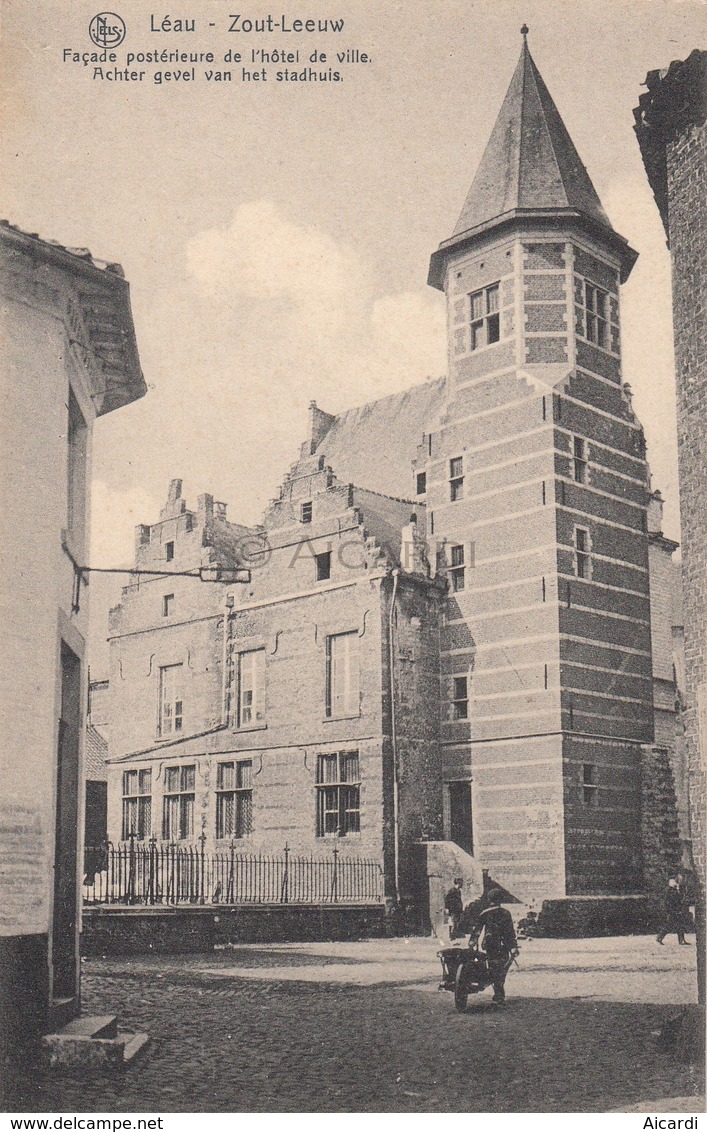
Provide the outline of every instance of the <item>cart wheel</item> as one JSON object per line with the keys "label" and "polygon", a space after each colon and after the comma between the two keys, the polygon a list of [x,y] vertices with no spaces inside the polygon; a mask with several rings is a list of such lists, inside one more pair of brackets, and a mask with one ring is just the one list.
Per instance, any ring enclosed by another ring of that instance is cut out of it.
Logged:
{"label": "cart wheel", "polygon": [[460,963],[456,973],[455,981],[454,1000],[456,1010],[461,1013],[465,1012],[467,1007],[468,993],[464,986],[464,964]]}

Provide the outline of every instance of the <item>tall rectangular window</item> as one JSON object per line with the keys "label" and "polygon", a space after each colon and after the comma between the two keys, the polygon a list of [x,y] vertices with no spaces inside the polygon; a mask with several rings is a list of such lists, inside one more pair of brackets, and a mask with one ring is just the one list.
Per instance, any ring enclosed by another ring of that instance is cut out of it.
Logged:
{"label": "tall rectangular window", "polygon": [[242,760],[219,764],[217,770],[216,817],[216,838],[232,837],[238,839],[246,837],[253,832],[252,805],[252,760]]}
{"label": "tall rectangular window", "polygon": [[360,777],[359,756],[357,751],[318,755],[316,783],[317,837],[330,835],[341,836],[360,832]]}
{"label": "tall rectangular window", "polygon": [[471,335],[471,351],[492,344],[500,341],[499,284],[497,283],[470,294]]}
{"label": "tall rectangular window", "polygon": [[161,737],[182,733],[183,726],[183,664],[160,667],[159,716],[159,733]]}
{"label": "tall rectangular window", "polygon": [[345,717],[359,714],[359,695],[360,691],[359,670],[359,642],[358,633],[354,631],[327,637],[326,711],[326,716],[332,718]]}
{"label": "tall rectangular window", "polygon": [[259,649],[238,654],[238,727],[245,727],[265,723],[265,649]]}
{"label": "tall rectangular window", "polygon": [[590,579],[591,575],[591,551],[589,530],[581,527],[575,527],[575,560],[576,574],[578,578],[586,579]]}
{"label": "tall rectangular window", "polygon": [[151,792],[152,773],[150,769],[138,770],[127,770],[123,774],[122,833],[122,840],[127,841],[132,835],[138,840],[145,840],[151,836],[151,807],[152,803]]}
{"label": "tall rectangular window", "polygon": [[449,473],[450,501],[454,502],[463,498],[464,479],[463,466],[463,457],[450,458],[449,465]]}
{"label": "tall rectangular window", "polygon": [[162,612],[164,617],[170,617],[174,612],[174,606],[175,598],[174,594],[168,594],[163,596],[163,603]]}
{"label": "tall rectangular window", "polygon": [[463,544],[450,546],[450,561],[449,572],[451,583],[451,588],[453,592],[459,592],[465,590],[465,549]]}
{"label": "tall rectangular window", "polygon": [[331,576],[331,552],[327,551],[315,555],[315,575],[317,581],[328,580]]}
{"label": "tall rectangular window", "polygon": [[166,548],[166,561],[174,561],[174,541],[171,540],[166,542],[165,546]]}
{"label": "tall rectangular window", "polygon": [[586,441],[582,438],[575,436],[573,439],[573,473],[575,482],[582,484],[586,483],[587,463],[587,448]]}
{"label": "tall rectangular window", "polygon": [[307,524],[312,522],[313,512],[313,506],[311,501],[308,501],[301,504],[300,517],[302,523]]}
{"label": "tall rectangular window", "polygon": [[419,472],[416,476],[416,494],[421,495],[426,494],[426,472]]}
{"label": "tall rectangular window", "polygon": [[587,340],[605,349],[609,348],[608,329],[608,293],[588,282],[585,282],[584,297],[585,336]]}
{"label": "tall rectangular window", "polygon": [[72,389],[69,387],[68,397],[67,454],[67,525],[68,531],[79,545],[83,541],[85,532],[87,443],[88,433],[86,422]]}
{"label": "tall rectangular window", "polygon": [[189,839],[194,834],[195,773],[195,765],[185,765],[165,768],[165,790],[163,802],[163,839],[168,841]]}
{"label": "tall rectangular window", "polygon": [[464,676],[453,677],[452,716],[454,720],[464,720],[468,718],[468,678]]}

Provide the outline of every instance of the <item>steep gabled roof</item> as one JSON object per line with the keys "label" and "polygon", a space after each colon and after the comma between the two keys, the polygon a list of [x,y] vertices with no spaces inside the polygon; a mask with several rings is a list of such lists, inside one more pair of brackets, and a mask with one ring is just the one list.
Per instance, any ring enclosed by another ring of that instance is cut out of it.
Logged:
{"label": "steep gabled roof", "polygon": [[314,451],[333,469],[338,481],[352,483],[362,488],[400,499],[413,499],[412,463],[424,433],[432,428],[434,420],[444,404],[445,382],[442,378],[352,409],[336,417]]}

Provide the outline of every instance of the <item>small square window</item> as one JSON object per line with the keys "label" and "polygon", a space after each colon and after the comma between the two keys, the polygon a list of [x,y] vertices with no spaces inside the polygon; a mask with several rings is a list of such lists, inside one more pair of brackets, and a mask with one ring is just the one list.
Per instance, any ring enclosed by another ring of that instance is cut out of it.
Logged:
{"label": "small square window", "polygon": [[165,546],[166,552],[166,561],[173,561],[174,557],[174,541],[168,541]]}
{"label": "small square window", "polygon": [[313,506],[311,501],[308,501],[301,504],[300,518],[302,523],[308,524],[312,522]]}
{"label": "small square window", "polygon": [[174,608],[175,598],[174,594],[167,594],[163,596],[163,605],[162,609],[163,617],[168,617],[174,613]]}
{"label": "small square window", "polygon": [[315,555],[316,577],[316,581],[328,580],[331,576],[331,551],[326,552]]}
{"label": "small square window", "polygon": [[426,493],[426,472],[417,473],[416,480],[416,494],[421,495]]}

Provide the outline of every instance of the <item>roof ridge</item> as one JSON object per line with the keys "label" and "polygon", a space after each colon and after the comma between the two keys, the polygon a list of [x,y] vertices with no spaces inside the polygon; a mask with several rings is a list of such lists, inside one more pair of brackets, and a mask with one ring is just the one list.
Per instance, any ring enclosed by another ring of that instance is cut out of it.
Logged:
{"label": "roof ridge", "polygon": [[[391,495],[378,491],[353,483],[352,485],[356,490],[361,491],[397,502],[408,504],[412,506],[421,506],[426,507],[424,501],[419,501]],[[335,478],[337,478],[335,472]]]}
{"label": "roof ridge", "polygon": [[[350,407],[335,415],[335,419],[339,421],[349,414],[359,411],[373,405],[381,404],[384,401],[409,394],[417,390],[438,384],[445,383],[447,380],[446,374],[440,377],[428,379],[394,393],[387,394],[382,397],[378,398],[356,405]],[[328,433],[327,433],[317,447],[325,443]]]}
{"label": "roof ridge", "polygon": [[524,35],[523,41],[522,54],[523,65],[521,85],[521,100],[520,98],[521,111],[518,140],[518,154],[517,173],[515,195],[515,199],[516,207],[520,205],[522,182],[523,156],[524,112],[526,97],[526,78],[528,66],[528,60],[532,61],[526,38]]}
{"label": "roof ridge", "polygon": [[[553,155],[561,188],[565,203],[564,207],[572,207],[564,178],[560,160],[548,119],[548,114],[543,99],[543,88],[547,89],[529,50],[527,52],[535,83],[538,98],[542,111],[541,119],[543,128]],[[522,160],[523,151],[521,146],[521,159],[520,164]]]}

